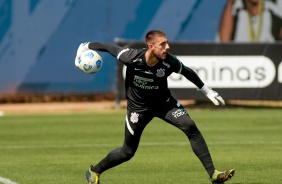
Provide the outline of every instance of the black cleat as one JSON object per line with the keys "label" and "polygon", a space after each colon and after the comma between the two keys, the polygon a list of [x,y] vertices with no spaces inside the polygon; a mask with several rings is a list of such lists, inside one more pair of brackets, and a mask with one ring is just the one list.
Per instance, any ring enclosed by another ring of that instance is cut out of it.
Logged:
{"label": "black cleat", "polygon": [[232,167],[232,169],[227,170],[223,172],[222,172],[215,170],[211,178],[210,177],[210,181],[213,183],[211,184],[224,184],[224,182],[230,179],[234,176],[235,172],[235,171]]}

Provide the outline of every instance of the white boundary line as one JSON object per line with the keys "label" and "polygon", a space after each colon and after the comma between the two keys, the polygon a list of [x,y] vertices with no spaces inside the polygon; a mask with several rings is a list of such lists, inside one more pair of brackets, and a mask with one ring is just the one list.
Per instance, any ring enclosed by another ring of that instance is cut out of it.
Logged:
{"label": "white boundary line", "polygon": [[[4,146],[0,146],[0,150],[9,149],[35,149],[40,148],[38,149],[47,148],[79,148],[104,147],[111,147],[120,146],[122,145],[122,141],[120,144],[79,144],[59,145],[24,145]],[[243,142],[209,142],[208,145],[267,145],[281,145],[282,143],[282,142],[278,141],[274,142],[256,141],[258,142],[252,141],[247,141]],[[189,141],[185,141],[187,142],[148,142],[140,143],[140,146],[178,146],[189,145]]]}
{"label": "white boundary line", "polygon": [[4,178],[0,176],[0,183],[9,184],[19,184],[10,180],[11,179]]}

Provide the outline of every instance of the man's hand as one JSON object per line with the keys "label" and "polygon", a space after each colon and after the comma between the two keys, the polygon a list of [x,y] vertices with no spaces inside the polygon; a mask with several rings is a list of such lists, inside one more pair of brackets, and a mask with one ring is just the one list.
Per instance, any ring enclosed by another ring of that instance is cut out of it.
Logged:
{"label": "man's hand", "polygon": [[220,96],[219,95],[216,91],[214,91],[210,88],[208,86],[204,85],[201,89],[197,89],[200,91],[205,95],[216,105],[225,105],[225,103],[222,97]]}
{"label": "man's hand", "polygon": [[79,64],[80,57],[82,53],[83,51],[84,53],[84,51],[89,49],[88,46],[89,42],[84,42],[86,43],[81,43],[78,48],[77,51],[75,59],[75,64],[78,68]]}

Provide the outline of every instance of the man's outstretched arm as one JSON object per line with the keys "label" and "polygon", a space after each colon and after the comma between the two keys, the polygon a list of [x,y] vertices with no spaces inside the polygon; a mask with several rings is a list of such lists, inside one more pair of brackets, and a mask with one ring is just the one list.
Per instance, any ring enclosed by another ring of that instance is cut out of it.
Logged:
{"label": "man's outstretched arm", "polygon": [[202,81],[196,73],[196,72],[192,70],[192,69],[188,67],[183,65],[182,71],[181,74],[186,77],[186,78],[197,86],[199,91],[200,91],[206,96],[216,105],[225,105],[225,103],[223,99],[217,92],[213,90],[202,82]]}
{"label": "man's outstretched arm", "polygon": [[105,42],[84,42],[86,43],[81,43],[78,48],[77,51],[75,59],[75,65],[78,66],[78,61],[81,55],[84,51],[89,49],[97,51],[106,52],[110,53],[112,56],[116,57],[121,49],[123,48],[114,44]]}

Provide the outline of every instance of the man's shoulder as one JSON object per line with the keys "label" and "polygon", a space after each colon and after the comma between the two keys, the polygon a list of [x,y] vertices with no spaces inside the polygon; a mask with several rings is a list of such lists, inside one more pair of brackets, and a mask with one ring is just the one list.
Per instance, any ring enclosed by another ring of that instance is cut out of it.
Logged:
{"label": "man's shoulder", "polygon": [[180,62],[176,56],[172,54],[168,53],[167,57],[165,61],[166,62],[173,64],[178,63]]}
{"label": "man's shoulder", "polygon": [[137,55],[145,55],[145,54],[147,50],[146,48],[139,48],[141,49],[136,49],[137,51]]}
{"label": "man's shoulder", "polygon": [[132,56],[132,59],[141,58],[144,56],[147,50],[146,48],[136,49],[133,48],[133,50],[131,47],[130,51],[131,49],[131,53],[128,54]]}
{"label": "man's shoulder", "polygon": [[118,55],[117,59],[121,61],[125,64],[129,64],[133,62],[135,62],[139,60],[139,58],[143,58],[142,57],[146,51],[145,49],[126,48],[123,48]]}
{"label": "man's shoulder", "polygon": [[174,72],[180,73],[179,72],[180,68],[181,70],[181,65],[182,65],[180,60],[179,59],[178,60],[176,56],[169,53],[168,54],[166,60],[163,61],[163,65],[164,65],[168,68],[169,68]]}

